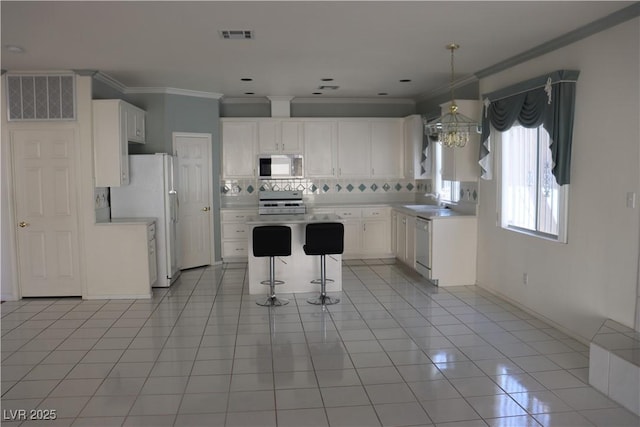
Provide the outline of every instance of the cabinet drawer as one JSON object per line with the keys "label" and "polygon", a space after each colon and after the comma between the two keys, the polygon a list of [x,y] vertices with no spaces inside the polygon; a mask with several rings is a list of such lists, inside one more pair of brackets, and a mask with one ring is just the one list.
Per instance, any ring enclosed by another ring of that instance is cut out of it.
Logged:
{"label": "cabinet drawer", "polygon": [[378,208],[362,208],[362,217],[367,218],[385,218],[389,216],[389,208],[385,207],[382,207]]}
{"label": "cabinet drawer", "polygon": [[335,214],[342,218],[343,219],[360,218],[362,213],[362,208],[339,208],[335,210]]}
{"label": "cabinet drawer", "polygon": [[239,241],[226,241],[222,242],[222,246],[223,258],[236,257],[248,257],[248,242],[245,240]]}
{"label": "cabinet drawer", "polygon": [[324,215],[335,214],[335,209],[325,208],[316,208],[312,209],[312,214],[317,215]]}
{"label": "cabinet drawer", "polygon": [[245,222],[248,217],[251,216],[256,215],[257,212],[250,210],[245,211],[221,211],[221,217],[223,222]]}
{"label": "cabinet drawer", "polygon": [[246,239],[248,235],[248,228],[245,223],[223,223],[222,226],[222,239]]}

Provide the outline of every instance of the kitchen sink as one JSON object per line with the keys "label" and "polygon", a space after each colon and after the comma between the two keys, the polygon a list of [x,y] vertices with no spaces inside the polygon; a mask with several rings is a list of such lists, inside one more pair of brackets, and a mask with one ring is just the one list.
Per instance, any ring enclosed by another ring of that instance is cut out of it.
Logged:
{"label": "kitchen sink", "polygon": [[436,205],[403,205],[405,208],[414,210],[427,211],[445,209],[447,209]]}

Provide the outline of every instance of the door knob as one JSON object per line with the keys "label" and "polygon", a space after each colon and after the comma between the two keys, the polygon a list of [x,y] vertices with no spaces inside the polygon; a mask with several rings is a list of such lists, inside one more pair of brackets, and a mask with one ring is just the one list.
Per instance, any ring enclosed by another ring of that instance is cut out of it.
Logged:
{"label": "door knob", "polygon": [[18,223],[18,226],[22,228],[28,227],[30,224],[24,221],[22,221]]}
{"label": "door knob", "polygon": [[206,207],[202,208],[202,211],[207,212],[210,210],[210,207]]}

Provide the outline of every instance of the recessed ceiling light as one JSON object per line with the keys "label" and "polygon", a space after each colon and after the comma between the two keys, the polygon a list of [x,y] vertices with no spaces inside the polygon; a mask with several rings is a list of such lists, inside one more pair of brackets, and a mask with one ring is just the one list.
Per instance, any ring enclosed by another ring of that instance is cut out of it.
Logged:
{"label": "recessed ceiling light", "polygon": [[334,79],[332,78],[322,78],[321,81],[325,82],[334,81]]}
{"label": "recessed ceiling light", "polygon": [[6,50],[12,53],[24,53],[25,51],[25,49],[20,46],[14,45],[5,45]]}
{"label": "recessed ceiling light", "polygon": [[404,83],[408,82],[410,82],[413,80],[409,79],[402,79],[398,81]]}
{"label": "recessed ceiling light", "polygon": [[255,92],[246,92],[243,94],[248,95],[255,95]]}
{"label": "recessed ceiling light", "polygon": [[335,90],[339,89],[339,86],[335,85],[322,85],[317,88],[317,89],[322,90]]}
{"label": "recessed ceiling light", "polygon": [[385,92],[381,92],[379,93],[378,94],[378,95],[383,96],[385,96],[389,94]]}
{"label": "recessed ceiling light", "polygon": [[311,94],[316,95],[321,95],[324,93],[320,92],[314,92]]}
{"label": "recessed ceiling light", "polygon": [[247,82],[252,81],[253,81],[253,78],[242,78],[239,80]]}

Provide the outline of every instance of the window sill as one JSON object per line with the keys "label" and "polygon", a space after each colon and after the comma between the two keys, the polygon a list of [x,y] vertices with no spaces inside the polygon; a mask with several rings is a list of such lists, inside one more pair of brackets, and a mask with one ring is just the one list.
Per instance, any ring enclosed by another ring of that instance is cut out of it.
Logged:
{"label": "window sill", "polygon": [[507,231],[513,232],[524,235],[555,243],[567,244],[566,238],[564,240],[559,236],[555,236],[541,233],[521,228],[512,226],[501,226],[501,228]]}

